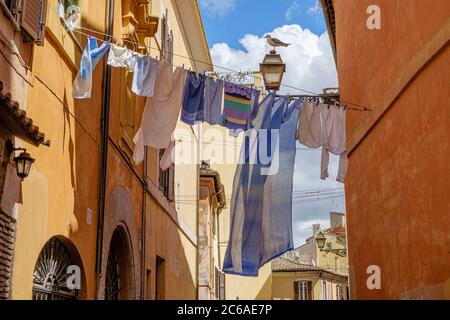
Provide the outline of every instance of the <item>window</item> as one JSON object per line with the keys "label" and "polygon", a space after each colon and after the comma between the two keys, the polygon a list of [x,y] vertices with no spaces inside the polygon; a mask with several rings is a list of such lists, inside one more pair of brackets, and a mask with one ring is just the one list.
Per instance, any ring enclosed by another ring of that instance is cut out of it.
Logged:
{"label": "window", "polygon": [[337,285],[336,288],[336,296],[337,300],[345,300],[344,292],[343,287],[342,285]]}
{"label": "window", "polygon": [[322,300],[328,300],[328,296],[327,285],[326,281],[322,281]]}
{"label": "window", "polygon": [[164,300],[165,298],[165,261],[164,259],[157,256],[156,261],[156,300]]}
{"label": "window", "polygon": [[166,198],[170,201],[174,201],[174,174],[175,168],[173,164],[170,168],[164,171],[159,167],[160,160],[161,160],[164,154],[166,149],[160,149],[159,152],[158,164],[159,176],[159,187],[160,189],[163,193]]}
{"label": "window", "polygon": [[15,1],[13,0],[6,0],[4,1],[6,6],[11,13],[15,13],[14,12],[15,7],[14,9]]}
{"label": "window", "polygon": [[312,282],[310,281],[296,281],[295,283],[294,281],[294,286],[295,300],[313,300],[312,295]]}
{"label": "window", "polygon": [[71,255],[64,244],[56,238],[53,238],[47,242],[41,252],[36,263],[33,276],[32,299],[35,300],[73,300],[77,299],[78,293],[78,289],[71,289],[67,287],[67,277],[69,276],[67,272],[67,267],[75,264],[72,260]]}
{"label": "window", "polygon": [[2,0],[9,11],[10,19],[18,23],[27,39],[33,41],[39,45],[43,45],[45,29],[45,23],[47,8],[47,0]]}
{"label": "window", "polygon": [[128,145],[131,150],[133,149],[133,145],[132,140],[136,132],[135,118],[136,104],[136,95],[132,91],[133,73],[125,70],[121,70],[123,73],[123,78],[122,82],[125,84],[123,86],[125,91],[123,96],[122,107],[121,123],[120,123],[122,130],[122,134]]}

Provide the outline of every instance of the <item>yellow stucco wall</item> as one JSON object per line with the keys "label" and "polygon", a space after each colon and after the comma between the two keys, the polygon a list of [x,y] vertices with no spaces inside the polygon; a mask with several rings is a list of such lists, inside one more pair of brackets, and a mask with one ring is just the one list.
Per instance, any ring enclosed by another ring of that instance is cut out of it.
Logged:
{"label": "yellow stucco wall", "polygon": [[[97,227],[100,127],[100,115],[102,103],[101,86],[104,59],[99,63],[94,72],[94,84],[91,99],[73,101],[72,96],[72,83],[77,73],[81,52],[71,37],[65,30],[56,14],[56,1],[49,1],[45,46],[39,47],[35,46],[32,61],[32,71],[48,88],[34,77],[30,77],[33,86],[28,88],[28,95],[25,105],[28,114],[51,141],[51,146],[36,148],[22,143],[36,160],[29,177],[23,182],[22,191],[23,203],[20,207],[17,225],[12,291],[12,299],[30,299],[35,263],[44,244],[55,235],[69,240],[81,257],[85,278],[84,298],[95,299],[96,293],[95,260]],[[179,211],[171,216],[153,194],[147,193],[147,204],[146,267],[149,277],[145,286],[148,290],[146,297],[155,298],[155,267],[156,255],[166,259],[165,299],[196,299],[196,205],[189,203],[165,203]],[[140,238],[142,207],[142,184],[138,178],[143,176],[143,166],[133,167],[120,151],[120,106],[112,97],[111,104],[109,162],[107,196],[118,186],[123,187],[129,195],[134,215],[132,221],[137,242]],[[196,65],[178,55],[195,57],[200,60],[209,61],[209,54],[195,7],[185,7],[181,16],[177,1],[162,0],[153,2],[153,14],[159,16],[163,7],[169,9],[169,23],[174,35],[174,64],[202,72],[205,65]],[[105,2],[80,0],[83,26],[105,32]],[[179,185],[177,193],[197,197],[197,164],[176,167],[175,186]],[[149,149],[148,177],[157,185],[157,151]],[[121,1],[116,1],[114,36],[120,39]],[[112,93],[120,91],[121,82],[112,73]],[[138,99],[136,113],[139,120],[143,109],[143,99]],[[135,273],[140,273],[140,253],[137,249],[133,254],[139,256]],[[92,224],[87,223],[87,209],[92,209]],[[84,46],[84,36],[77,36]],[[191,129],[180,123],[180,128]]]}
{"label": "yellow stucco wall", "polygon": [[[56,15],[55,1],[49,1],[46,43],[43,47],[34,47],[32,70],[53,92],[44,87],[40,81],[32,77],[33,87],[30,87],[27,103],[27,113],[51,141],[51,147],[42,147],[36,148],[23,143],[36,160],[30,175],[22,185],[22,194],[23,204],[19,211],[15,249],[12,294],[12,299],[30,299],[35,263],[44,244],[53,236],[60,236],[70,239],[82,257],[86,278],[86,297],[94,297],[94,276],[98,172],[97,167],[92,165],[98,163],[99,113],[101,102],[101,86],[94,86],[91,101],[75,102],[71,99],[73,78],[76,74],[73,65],[74,61],[69,59],[78,59],[81,53],[74,45],[69,36],[64,32]],[[91,12],[104,12],[104,3],[88,1],[85,8]],[[88,22],[102,30],[101,19],[95,19],[91,14]],[[86,219],[88,207],[94,211],[92,225],[88,224]],[[95,71],[95,78],[101,78],[102,61]],[[64,107],[62,102],[67,105],[68,111]]]}

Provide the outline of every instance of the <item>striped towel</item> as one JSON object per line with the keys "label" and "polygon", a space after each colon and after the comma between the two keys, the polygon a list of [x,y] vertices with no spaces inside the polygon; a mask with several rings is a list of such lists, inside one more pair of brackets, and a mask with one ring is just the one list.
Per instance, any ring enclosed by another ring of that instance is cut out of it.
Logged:
{"label": "striped towel", "polygon": [[222,121],[222,125],[232,130],[248,130],[248,124],[251,114],[252,90],[251,88],[228,82],[225,82],[224,89],[225,93],[224,100],[224,107]]}

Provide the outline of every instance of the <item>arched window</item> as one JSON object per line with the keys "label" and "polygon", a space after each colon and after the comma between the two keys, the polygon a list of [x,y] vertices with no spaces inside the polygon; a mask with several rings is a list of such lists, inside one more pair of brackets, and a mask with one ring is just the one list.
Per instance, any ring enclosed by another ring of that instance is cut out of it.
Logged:
{"label": "arched window", "polygon": [[75,265],[69,252],[64,244],[56,238],[51,238],[46,244],[42,250],[36,263],[35,267],[33,283],[33,300],[70,300],[77,299],[79,290],[75,289],[69,289],[67,286],[67,279],[72,274],[68,272],[69,266]]}

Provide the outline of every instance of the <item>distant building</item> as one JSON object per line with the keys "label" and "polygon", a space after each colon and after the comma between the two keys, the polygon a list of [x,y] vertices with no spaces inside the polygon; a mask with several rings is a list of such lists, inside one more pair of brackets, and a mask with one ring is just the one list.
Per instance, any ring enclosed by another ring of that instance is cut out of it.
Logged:
{"label": "distant building", "polygon": [[[299,300],[345,300],[349,299],[348,288],[348,279],[346,249],[345,215],[341,213],[333,213],[330,213],[330,228],[321,231],[320,225],[313,225],[313,236],[307,239],[305,244],[295,249],[272,261],[272,298],[278,300],[278,299]],[[319,237],[322,238],[323,247],[321,249]]]}

